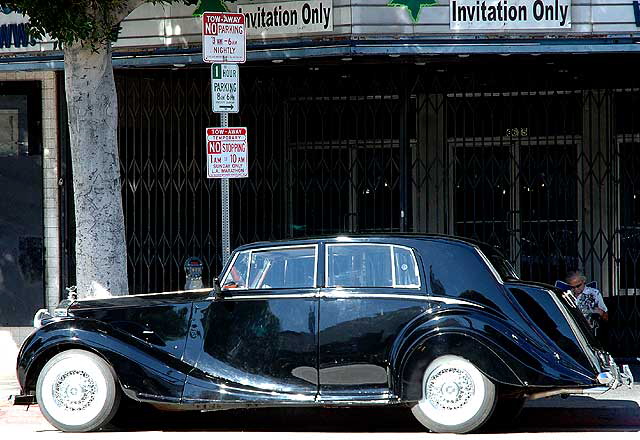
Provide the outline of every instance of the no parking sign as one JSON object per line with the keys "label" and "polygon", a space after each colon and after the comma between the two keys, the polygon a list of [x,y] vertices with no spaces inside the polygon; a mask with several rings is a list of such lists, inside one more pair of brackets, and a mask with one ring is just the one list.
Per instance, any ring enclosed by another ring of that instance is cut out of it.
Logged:
{"label": "no parking sign", "polygon": [[202,17],[203,22],[202,35],[203,39],[202,46],[203,61],[210,63],[244,63],[246,60],[246,43],[245,18],[243,14],[235,13],[225,13],[205,12]]}

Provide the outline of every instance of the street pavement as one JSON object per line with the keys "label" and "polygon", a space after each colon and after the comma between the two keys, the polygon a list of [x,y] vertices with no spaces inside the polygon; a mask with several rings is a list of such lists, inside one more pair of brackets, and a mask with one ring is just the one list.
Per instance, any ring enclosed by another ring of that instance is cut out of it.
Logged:
{"label": "street pavement", "polygon": [[[162,413],[144,409],[125,416],[118,426],[110,426],[104,432],[89,434],[74,434],[74,438],[98,436],[102,437],[135,435],[136,440],[161,437],[174,437],[183,432],[188,432],[189,438],[199,438],[210,432],[229,440],[249,440],[276,437],[280,440],[330,440],[346,438],[357,440],[396,440],[399,433],[403,438],[424,437],[424,429],[415,420],[407,408],[310,408],[233,410],[205,413]],[[557,397],[528,401],[517,420],[504,420],[484,428],[481,434],[465,435],[465,439],[489,435],[517,439],[529,439],[533,433],[536,438],[589,440],[606,433],[608,439],[640,438],[640,382],[636,382],[634,389],[621,388],[598,396],[572,396],[565,399]],[[18,435],[26,434],[44,437],[61,434],[46,422],[37,406],[11,406],[8,397],[19,390],[13,374],[4,372],[0,377],[0,433],[14,432]],[[640,378],[640,365],[634,368],[636,381]],[[444,440],[455,436],[438,434],[438,440]]]}

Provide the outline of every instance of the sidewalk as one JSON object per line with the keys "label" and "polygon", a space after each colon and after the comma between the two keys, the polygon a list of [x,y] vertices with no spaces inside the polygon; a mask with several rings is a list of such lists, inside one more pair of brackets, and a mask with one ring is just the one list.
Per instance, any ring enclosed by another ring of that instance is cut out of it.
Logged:
{"label": "sidewalk", "polygon": [[9,400],[10,396],[20,392],[17,380],[13,371],[10,372],[6,371],[0,371],[0,431],[5,427],[18,428],[22,427],[24,428],[51,429],[51,425],[48,424],[42,415],[37,405],[31,406],[13,406]]}

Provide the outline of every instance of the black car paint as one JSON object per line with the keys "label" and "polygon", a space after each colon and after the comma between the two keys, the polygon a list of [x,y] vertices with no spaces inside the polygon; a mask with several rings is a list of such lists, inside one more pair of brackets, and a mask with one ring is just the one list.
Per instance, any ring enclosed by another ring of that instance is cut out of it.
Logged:
{"label": "black car paint", "polygon": [[[237,250],[319,243],[318,283],[315,289],[227,292],[222,299],[211,292],[147,295],[74,302],[69,308],[71,317],[55,320],[34,333],[23,345],[19,354],[18,377],[24,393],[33,392],[39,369],[52,354],[69,347],[81,347],[98,353],[111,364],[126,394],[138,400],[174,404],[302,404],[383,403],[419,400],[421,373],[431,360],[441,354],[459,354],[476,364],[491,380],[528,390],[596,386],[597,366],[589,362],[583,348],[570,331],[562,333],[564,348],[538,325],[532,325],[531,317],[513,295],[513,289],[548,296],[549,286],[511,281],[502,284],[493,274],[472,242],[437,236],[351,237],[352,242],[395,244],[414,248],[420,267],[421,288],[417,289],[378,288],[336,289],[324,287],[324,243],[337,242],[340,238],[251,244]],[[456,272],[451,283],[446,282],[451,275],[442,271]]]}

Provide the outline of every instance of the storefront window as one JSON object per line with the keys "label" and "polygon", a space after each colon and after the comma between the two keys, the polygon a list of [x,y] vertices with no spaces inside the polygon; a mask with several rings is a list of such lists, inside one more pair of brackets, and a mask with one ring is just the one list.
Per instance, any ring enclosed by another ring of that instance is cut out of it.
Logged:
{"label": "storefront window", "polygon": [[41,95],[39,82],[0,82],[0,185],[2,192],[0,199],[0,326],[31,326],[34,312],[44,304],[43,216],[43,180],[41,134]]}
{"label": "storefront window", "polygon": [[619,275],[619,289],[637,289],[640,285],[640,177],[637,172],[640,167],[640,143],[620,143],[619,150],[619,162],[620,166],[619,177],[619,230],[618,234],[619,240],[619,254],[618,259]]}
{"label": "storefront window", "polygon": [[[486,242],[502,250],[523,278],[550,283],[563,278],[566,271],[578,267],[577,135],[568,136],[573,130],[577,130],[579,110],[575,95],[568,93],[549,93],[529,96],[517,95],[513,96],[488,94],[483,97],[450,97],[449,102],[449,144],[453,150],[454,164],[454,233]],[[571,105],[576,106],[570,114],[561,116],[558,111]]]}

